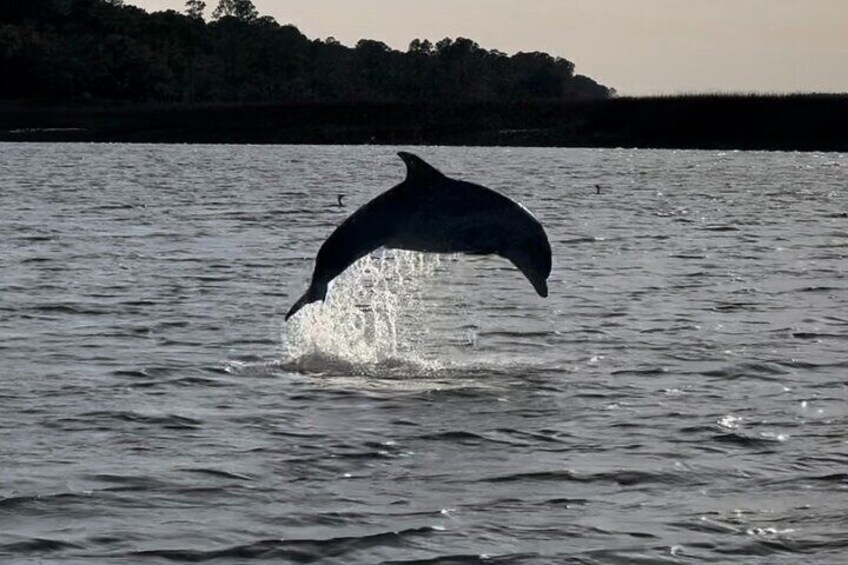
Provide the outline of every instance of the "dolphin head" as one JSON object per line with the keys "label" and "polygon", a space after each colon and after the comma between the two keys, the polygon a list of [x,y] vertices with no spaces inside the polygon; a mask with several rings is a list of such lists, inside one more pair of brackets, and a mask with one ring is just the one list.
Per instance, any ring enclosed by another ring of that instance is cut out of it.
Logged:
{"label": "dolphin head", "polygon": [[547,279],[550,274],[552,265],[550,244],[540,226],[538,233],[529,234],[511,241],[501,254],[515,265],[531,283],[538,294],[542,297],[548,297]]}

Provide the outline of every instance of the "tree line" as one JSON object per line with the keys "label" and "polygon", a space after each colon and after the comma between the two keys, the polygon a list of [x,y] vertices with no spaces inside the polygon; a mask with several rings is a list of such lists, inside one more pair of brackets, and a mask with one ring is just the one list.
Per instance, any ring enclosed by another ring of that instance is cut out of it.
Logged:
{"label": "tree line", "polygon": [[101,100],[143,103],[298,102],[455,102],[543,100],[592,100],[612,97],[615,91],[573,71],[575,65],[566,59],[539,52],[510,54],[484,49],[469,38],[445,38],[436,43],[416,38],[403,53],[377,40],[363,39],[351,48],[331,38],[310,40],[293,25],[281,25],[269,16],[260,16],[251,0],[219,0],[210,21],[205,21],[206,5],[202,0],[187,0],[184,14],[172,10],[150,13],[119,0],[5,0],[0,9],[0,99],[32,99],[55,102],[79,102]]}

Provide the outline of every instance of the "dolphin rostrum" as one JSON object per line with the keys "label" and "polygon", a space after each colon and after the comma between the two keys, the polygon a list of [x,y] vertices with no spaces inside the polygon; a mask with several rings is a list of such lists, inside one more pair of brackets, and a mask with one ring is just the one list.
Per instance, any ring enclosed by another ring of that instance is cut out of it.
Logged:
{"label": "dolphin rostrum", "polygon": [[529,211],[518,203],[497,192],[482,186],[449,178],[414,154],[400,151],[399,156],[406,164],[407,174],[404,181],[365,204],[338,226],[321,247],[317,255],[311,282],[306,292],[291,308],[286,315],[286,321],[307,304],[324,299],[330,282],[356,261],[379,247],[436,253],[494,254],[508,259],[525,275],[540,296],[545,297],[549,294],[546,281],[551,271],[551,248],[543,227]]}

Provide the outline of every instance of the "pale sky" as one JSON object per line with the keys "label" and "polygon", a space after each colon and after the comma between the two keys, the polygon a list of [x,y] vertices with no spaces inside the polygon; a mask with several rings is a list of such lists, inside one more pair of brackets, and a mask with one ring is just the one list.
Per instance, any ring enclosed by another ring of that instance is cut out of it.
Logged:
{"label": "pale sky", "polygon": [[[362,38],[379,40],[404,51],[414,37],[436,41],[444,37],[468,37],[488,49],[497,49],[511,54],[518,51],[542,51],[574,61],[578,72],[616,89],[623,95],[693,92],[848,92],[848,0],[278,0],[253,0],[261,15],[272,15],[280,24],[292,23],[310,38],[334,37],[350,47]],[[183,0],[126,0],[149,11],[172,9],[183,11]],[[206,0],[210,13],[218,0]]]}

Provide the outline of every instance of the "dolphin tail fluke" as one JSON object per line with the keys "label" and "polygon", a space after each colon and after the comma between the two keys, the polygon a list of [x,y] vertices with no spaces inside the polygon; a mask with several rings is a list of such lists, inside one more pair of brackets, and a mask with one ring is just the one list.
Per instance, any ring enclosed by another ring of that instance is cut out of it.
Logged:
{"label": "dolphin tail fluke", "polygon": [[324,300],[327,291],[321,292],[312,286],[310,286],[307,290],[290,309],[285,316],[285,320],[287,321],[306,305],[315,302]]}

